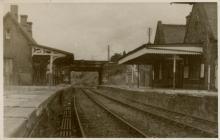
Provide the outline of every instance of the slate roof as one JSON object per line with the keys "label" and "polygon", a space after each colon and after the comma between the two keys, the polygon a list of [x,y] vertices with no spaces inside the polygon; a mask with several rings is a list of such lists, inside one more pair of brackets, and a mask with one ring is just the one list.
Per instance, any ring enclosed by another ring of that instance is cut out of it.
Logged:
{"label": "slate roof", "polygon": [[179,43],[183,43],[184,41],[185,33],[185,29],[186,29],[185,25],[181,25],[167,24],[161,24],[162,32],[163,32],[165,44]]}
{"label": "slate roof", "polygon": [[214,39],[218,39],[217,34],[218,31],[217,26],[217,3],[215,2],[210,3],[212,2],[208,3],[202,3],[202,5],[206,14],[208,23],[210,27],[212,34],[214,38]]}

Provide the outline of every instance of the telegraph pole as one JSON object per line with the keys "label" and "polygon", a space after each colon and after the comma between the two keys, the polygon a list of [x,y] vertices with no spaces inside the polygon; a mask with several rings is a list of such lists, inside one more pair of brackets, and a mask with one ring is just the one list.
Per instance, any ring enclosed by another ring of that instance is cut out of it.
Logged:
{"label": "telegraph pole", "polygon": [[148,31],[148,44],[151,44],[150,40],[151,38],[151,28],[149,26]]}
{"label": "telegraph pole", "polygon": [[109,69],[110,55],[110,45],[108,45],[107,48],[108,53],[107,60],[108,58],[107,67],[107,80],[109,80]]}
{"label": "telegraph pole", "polygon": [[110,62],[110,46],[108,44],[108,57],[107,55],[108,59],[108,62]]}

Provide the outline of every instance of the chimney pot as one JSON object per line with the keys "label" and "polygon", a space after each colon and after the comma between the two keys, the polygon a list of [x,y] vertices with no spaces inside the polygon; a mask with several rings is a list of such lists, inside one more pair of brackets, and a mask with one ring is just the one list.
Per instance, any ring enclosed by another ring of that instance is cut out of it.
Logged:
{"label": "chimney pot", "polygon": [[20,18],[20,24],[24,26],[28,25],[27,24],[27,20],[28,16],[26,15],[21,15]]}
{"label": "chimney pot", "polygon": [[10,7],[10,11],[11,13],[18,22],[18,6],[16,5],[11,5]]}
{"label": "chimney pot", "polygon": [[159,19],[158,24],[162,24],[162,21],[160,20]]}

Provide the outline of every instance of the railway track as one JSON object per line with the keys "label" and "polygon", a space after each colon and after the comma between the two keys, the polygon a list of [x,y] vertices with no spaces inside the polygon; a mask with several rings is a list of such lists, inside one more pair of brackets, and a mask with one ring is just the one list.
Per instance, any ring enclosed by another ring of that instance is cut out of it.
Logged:
{"label": "railway track", "polygon": [[[97,106],[109,116],[107,117],[102,117],[107,120],[105,124],[104,122],[103,125],[108,125],[108,127],[103,127],[102,129],[105,129],[103,134],[100,134],[103,136],[87,136],[90,137],[112,137],[110,138],[117,137],[140,137],[145,138],[143,137],[148,137],[147,135],[140,130],[138,129],[134,126],[121,117],[110,110],[103,104],[94,98],[90,95],[83,89],[81,89],[81,90],[91,102]],[[116,120],[116,126],[120,126],[118,128],[114,128],[110,125],[114,125],[112,124],[115,123]],[[89,124],[91,123],[86,122],[86,125],[91,125],[93,124]],[[93,128],[95,129],[98,128],[97,130],[98,131],[98,129],[100,130],[98,127]],[[108,136],[105,135],[106,131]],[[101,121],[101,118],[100,120],[96,120],[96,121]],[[83,120],[86,118],[84,117],[85,118],[81,120]],[[98,133],[100,133],[99,132],[95,132]],[[99,114],[98,112],[97,114]],[[96,122],[98,123],[100,122]],[[112,119],[109,119],[110,118]],[[113,118],[113,121],[112,120]]]}
{"label": "railway track", "polygon": [[82,126],[81,120],[80,120],[76,105],[76,96],[74,96],[73,105],[74,114],[75,118],[76,126],[78,131],[79,137],[85,138],[86,136],[84,130]]}
{"label": "railway track", "polygon": [[195,131],[195,133],[199,133],[202,135],[200,136],[209,137],[215,137],[219,136],[215,133],[202,129],[193,127],[193,126],[180,123],[174,120],[170,119],[160,116],[157,115],[144,110],[125,103],[114,98],[115,97],[110,97],[110,96],[105,94],[105,95],[96,91],[90,89],[86,89],[88,90],[95,94],[96,94],[105,98],[114,102],[118,102],[117,103],[122,105],[125,106],[135,109],[155,117],[156,118],[162,121],[166,121],[172,124],[176,125],[185,129],[190,129],[191,131]]}
{"label": "railway track", "polygon": [[[157,109],[157,112],[149,110],[151,106],[146,105],[133,100],[131,104],[126,104],[124,101],[114,97],[89,88],[76,88],[77,94],[69,96],[62,104],[63,110],[63,116],[58,114],[52,110],[47,111],[48,107],[42,114],[36,122],[32,129],[27,133],[25,137],[42,137],[44,136],[49,137],[80,138],[103,137],[108,138],[121,137],[125,138],[126,137],[130,138],[135,137],[203,137],[218,137],[218,133],[214,133],[212,129],[205,130],[206,122],[204,122],[204,126],[201,128],[196,128],[192,126],[172,120],[174,117],[167,118],[160,114],[158,116],[158,111],[163,113],[167,110]],[[54,123],[58,122],[58,127],[49,123]],[[167,114],[172,114],[173,112],[167,111]],[[57,117],[61,119],[53,119]],[[145,108],[140,106],[147,106]],[[211,124],[209,127],[213,128]],[[201,121],[202,124],[202,120],[198,120]]]}
{"label": "railway track", "polygon": [[66,106],[63,113],[63,116],[60,129],[60,137],[72,137],[73,133],[72,128],[73,130],[72,121],[73,120],[72,117],[71,106]]}
{"label": "railway track", "polygon": [[71,102],[68,102],[68,106],[67,104],[64,109],[63,117],[60,128],[60,137],[82,137],[82,138],[86,137],[82,126],[81,123],[78,113],[76,105],[76,98],[74,95],[73,98]]}

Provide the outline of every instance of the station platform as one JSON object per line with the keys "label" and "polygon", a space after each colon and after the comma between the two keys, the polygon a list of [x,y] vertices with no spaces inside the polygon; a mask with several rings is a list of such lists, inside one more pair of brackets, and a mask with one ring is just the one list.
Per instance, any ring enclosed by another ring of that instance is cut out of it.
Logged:
{"label": "station platform", "polygon": [[70,87],[67,85],[62,85],[58,86],[50,86],[52,87],[46,86],[15,86],[5,87],[3,99],[4,111],[4,137],[22,137],[24,136],[26,132],[25,131],[31,127],[35,120],[33,119],[37,118],[40,114],[42,110],[47,103],[49,98],[53,95],[58,91],[65,88]]}
{"label": "station platform", "polygon": [[138,87],[140,88],[134,87],[129,87],[125,85],[120,86],[116,85],[102,85],[102,87],[106,87],[115,88],[131,91],[146,92],[154,92],[158,93],[173,94],[186,94],[194,96],[206,96],[204,95],[213,96],[217,96],[218,94],[218,92],[216,91],[200,90],[190,89],[180,89],[164,88],[159,88],[143,87]]}
{"label": "station platform", "polygon": [[133,88],[125,86],[106,85],[102,85],[97,87],[97,91],[122,102],[128,104],[146,111],[151,114],[165,118],[179,123],[188,126],[201,130],[214,135],[218,135],[218,92],[216,91],[199,90],[177,89],[169,89],[147,88],[139,88],[133,87]]}

